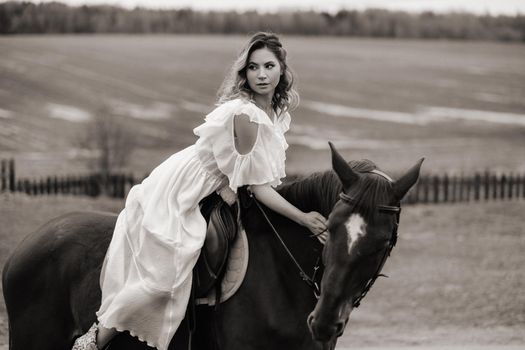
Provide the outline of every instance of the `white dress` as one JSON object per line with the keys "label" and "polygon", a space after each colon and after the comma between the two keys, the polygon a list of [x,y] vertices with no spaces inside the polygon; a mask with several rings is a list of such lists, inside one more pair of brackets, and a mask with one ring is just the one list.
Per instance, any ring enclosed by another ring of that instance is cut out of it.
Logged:
{"label": "white dress", "polygon": [[[199,201],[227,183],[234,192],[242,185],[265,184],[277,186],[285,175],[285,151],[288,146],[284,137],[290,123],[290,114],[284,113],[273,122],[266,113],[251,102],[239,98],[222,104],[206,116],[204,123],[193,130],[199,138],[196,143],[171,156],[161,164],[140,184],[133,187],[128,194],[124,208],[118,217],[112,240],[106,255],[101,274],[102,301],[97,317],[102,326],[122,331],[126,330],[151,346],[163,350],[167,349],[171,339],[185,315],[192,282],[192,270],[197,260],[205,238],[206,224],[198,205]],[[247,114],[251,121],[258,124],[257,138],[251,151],[247,154],[239,154],[235,148],[233,123],[234,115]]]}

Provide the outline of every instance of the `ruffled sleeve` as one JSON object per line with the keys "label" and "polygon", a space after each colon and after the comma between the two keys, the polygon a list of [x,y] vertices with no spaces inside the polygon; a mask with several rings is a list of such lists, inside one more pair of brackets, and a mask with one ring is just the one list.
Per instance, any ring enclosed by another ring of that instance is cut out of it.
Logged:
{"label": "ruffled sleeve", "polygon": [[[205,167],[211,172],[219,172],[227,177],[231,189],[236,192],[239,187],[246,185],[270,184],[275,187],[281,183],[281,178],[285,177],[285,147],[269,117],[251,102],[238,99],[226,103],[218,107],[206,117],[205,123],[195,129],[194,133],[200,137],[196,144],[198,154]],[[235,147],[233,119],[235,115],[246,114],[251,121],[258,124],[257,138],[250,152],[246,154],[240,154]]]}

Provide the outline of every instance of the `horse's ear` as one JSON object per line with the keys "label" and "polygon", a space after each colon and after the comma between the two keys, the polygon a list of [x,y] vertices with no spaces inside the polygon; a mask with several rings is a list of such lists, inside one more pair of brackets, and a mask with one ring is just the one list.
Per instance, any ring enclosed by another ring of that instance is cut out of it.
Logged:
{"label": "horse's ear", "polygon": [[336,173],[343,184],[344,187],[346,187],[358,180],[358,175],[354,172],[346,161],[337,151],[332,143],[328,142],[331,149],[332,161],[332,165],[333,169]]}
{"label": "horse's ear", "polygon": [[419,177],[420,171],[421,166],[425,158],[422,158],[411,168],[400,178],[395,182],[394,186],[394,193],[397,199],[400,200],[404,197],[409,190],[416,182]]}

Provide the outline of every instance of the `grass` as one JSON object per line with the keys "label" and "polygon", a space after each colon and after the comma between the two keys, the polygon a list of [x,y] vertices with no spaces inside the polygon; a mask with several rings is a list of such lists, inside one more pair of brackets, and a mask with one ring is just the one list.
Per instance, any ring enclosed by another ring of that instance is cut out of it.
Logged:
{"label": "grass", "polygon": [[504,345],[525,343],[525,337],[522,331],[525,324],[525,296],[522,292],[525,275],[523,250],[525,246],[521,216],[525,206],[525,202],[502,202],[496,203],[446,205],[442,206],[419,206],[406,208],[402,218],[399,242],[385,268],[385,273],[392,278],[379,280],[368,298],[354,314],[342,344],[377,345],[391,344],[408,345],[452,345],[473,344],[480,345],[493,344]]}
{"label": "grass", "polygon": [[[127,120],[126,124],[135,131],[138,147],[128,168],[138,174],[146,173],[172,153],[194,142],[192,130],[213,106],[216,91],[235,56],[246,38],[238,36],[183,35],[99,35],[95,36],[22,36],[0,37],[0,117],[0,157],[16,156],[19,176],[64,174],[87,171],[85,156],[77,149],[79,136],[85,134],[85,124],[54,118],[50,105],[66,105],[94,115],[106,104]],[[525,115],[523,88],[525,84],[525,47],[519,44],[455,42],[445,41],[390,40],[284,36],[291,63],[297,73],[298,85],[303,101],[316,101],[369,110],[415,113],[421,108],[436,107]],[[477,170],[525,171],[525,130],[523,126],[453,120],[422,126],[360,119],[338,118],[308,109],[304,103],[293,115],[287,166],[290,173],[324,169],[329,166],[327,141],[332,140],[336,145],[351,141],[341,152],[349,158],[370,158],[388,171],[398,172],[422,156],[427,156],[424,172],[470,172]],[[147,112],[158,110],[159,103],[166,110],[165,119],[151,119]],[[313,141],[324,142],[325,149],[311,149]]]}
{"label": "grass", "polygon": [[[525,238],[522,225],[522,214],[525,210],[525,201],[467,204],[406,206],[402,215],[399,241],[385,267],[384,272],[391,278],[378,280],[360,307],[354,311],[344,335],[338,344],[343,348],[419,345],[432,346],[463,345],[525,345],[525,296],[523,292],[525,277]],[[7,255],[26,234],[53,217],[72,210],[109,210],[115,212],[122,208],[123,202],[104,198],[98,199],[78,198],[66,196],[31,198],[21,195],[0,195],[0,267],[4,263]],[[5,306],[0,303],[0,346],[7,341],[6,335],[7,329]]]}

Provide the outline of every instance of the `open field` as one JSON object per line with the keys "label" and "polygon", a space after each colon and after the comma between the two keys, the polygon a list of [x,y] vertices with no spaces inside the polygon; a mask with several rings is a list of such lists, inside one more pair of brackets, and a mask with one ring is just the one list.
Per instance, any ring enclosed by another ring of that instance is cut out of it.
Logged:
{"label": "open field", "polygon": [[[383,40],[284,36],[284,42],[289,51],[290,63],[297,73],[302,106],[293,113],[294,121],[289,135],[288,170],[293,173],[326,168],[330,162],[326,140],[332,140],[349,159],[366,158],[373,159],[386,170],[396,172],[410,165],[421,156],[427,156],[424,172],[491,170],[502,171],[525,171],[525,46],[518,44],[401,40]],[[126,118],[126,124],[134,130],[138,146],[128,170],[144,174],[170,154],[194,142],[191,131],[212,108],[216,89],[246,37],[232,36],[163,36],[103,35],[99,36],[30,36],[0,37],[0,157],[16,156],[19,176],[87,172],[85,160],[89,155],[77,145],[85,130],[87,121],[102,110]]]}
{"label": "open field", "polygon": [[[329,168],[328,140],[332,140],[348,159],[369,158],[388,172],[397,173],[425,155],[423,173],[490,171],[525,172],[525,46],[520,44],[298,37],[289,36],[283,40],[289,52],[291,66],[295,69],[302,101],[287,137],[291,147],[287,153],[288,174]],[[90,170],[85,161],[92,155],[78,144],[93,116],[103,112],[119,116],[133,132],[138,146],[127,169],[141,176],[172,153],[196,141],[191,131],[213,107],[216,90],[246,37],[232,36],[162,36],[105,35],[97,36],[30,36],[0,37],[0,158],[15,157],[18,177],[82,173]],[[383,271],[392,278],[379,280],[359,309],[354,312],[338,349],[419,347],[446,350],[467,346],[474,349],[517,349],[525,345],[525,239],[523,221],[525,201],[431,206],[417,206],[404,208],[399,243]],[[119,210],[123,204],[121,200],[76,198],[67,196],[36,198],[0,194],[0,267],[4,263],[9,251],[28,233],[52,217],[71,210]],[[4,304],[0,302],[0,350],[5,349],[7,327]]]}
{"label": "open field", "polygon": [[[358,309],[353,312],[350,322],[339,344],[339,349],[350,349],[392,347],[399,349],[407,347],[452,350],[461,348],[514,350],[525,345],[525,285],[525,239],[522,216],[525,209],[525,201],[431,206],[406,206],[401,219],[400,239],[384,271],[391,278],[379,280]],[[8,253],[25,235],[50,218],[68,211],[81,209],[118,211],[124,203],[106,198],[95,200],[70,197],[48,197],[30,198],[23,195],[0,195],[0,267],[4,263]],[[0,350],[6,342],[7,325],[4,305],[0,302]]]}

